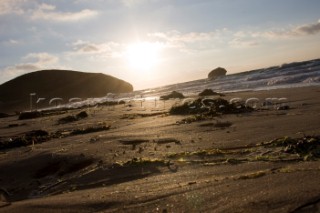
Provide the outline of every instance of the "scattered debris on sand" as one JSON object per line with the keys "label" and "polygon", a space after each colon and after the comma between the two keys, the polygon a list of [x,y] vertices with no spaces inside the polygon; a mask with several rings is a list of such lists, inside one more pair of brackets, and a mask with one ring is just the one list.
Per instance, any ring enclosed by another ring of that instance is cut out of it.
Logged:
{"label": "scattered debris on sand", "polygon": [[76,129],[66,130],[61,130],[56,132],[52,134],[52,137],[58,138],[69,137],[67,136],[78,135],[87,134],[97,132],[109,130],[111,126],[109,125],[104,124],[100,124],[96,126],[91,126],[89,127]]}
{"label": "scattered debris on sand", "polygon": [[253,109],[249,107],[245,107],[244,105],[236,105],[231,103],[231,105],[227,100],[220,98],[215,99],[205,98],[199,98],[191,102],[184,102],[184,103],[180,105],[176,105],[172,106],[169,112],[170,114],[177,115],[199,114],[214,116],[224,114],[234,114],[238,113],[251,112]]}
{"label": "scattered debris on sand", "polygon": [[5,149],[18,147],[32,145],[32,144],[41,143],[49,140],[50,138],[50,136],[48,132],[44,130],[33,130],[28,132],[27,132],[21,136],[18,136],[6,138],[0,138],[0,149]]}
{"label": "scattered debris on sand", "polygon": [[50,140],[53,138],[62,138],[75,135],[79,135],[92,133],[96,132],[109,130],[111,126],[110,125],[102,124],[98,124],[100,125],[83,128],[67,130],[59,130],[55,132],[51,133],[48,132],[44,130],[34,130],[27,132],[22,135],[10,137],[0,138],[0,150],[3,149],[15,148],[18,147],[32,145],[39,143],[45,142]]}
{"label": "scattered debris on sand", "polygon": [[286,153],[294,154],[298,154],[298,155],[303,157],[306,159],[319,158],[320,156],[320,137],[318,136],[304,136],[306,137],[296,139],[288,137],[280,138],[261,144],[267,147],[282,147],[282,151]]}
{"label": "scattered debris on sand", "polygon": [[127,114],[123,114],[121,117],[121,119],[132,119],[141,118],[148,117],[159,116],[163,116],[167,115],[167,112],[156,112],[154,113],[137,113]]}
{"label": "scattered debris on sand", "polygon": [[64,124],[77,121],[85,118],[89,116],[88,115],[86,111],[83,111],[75,115],[71,115],[61,118],[58,120],[58,124]]}
{"label": "scattered debris on sand", "polygon": [[220,128],[222,129],[227,128],[233,125],[232,122],[228,121],[223,121],[217,120],[217,121],[213,123],[214,122],[200,124],[199,126],[204,127],[211,127]]}
{"label": "scattered debris on sand", "polygon": [[146,166],[150,165],[161,166],[167,166],[171,164],[169,163],[171,162],[160,159],[141,158],[134,158],[125,162],[118,162],[112,165],[112,167],[122,167],[139,166]]}
{"label": "scattered debris on sand", "polygon": [[40,112],[38,111],[32,111],[30,112],[21,112],[18,119],[21,120],[31,119],[38,118],[44,115]]}
{"label": "scattered debris on sand", "polygon": [[14,123],[12,124],[7,125],[6,129],[7,128],[13,128],[22,126],[26,126],[28,124],[24,123],[19,124],[21,123]]}
{"label": "scattered debris on sand", "polygon": [[235,164],[247,162],[265,161],[268,162],[286,162],[309,161],[317,159],[315,158],[320,158],[320,136],[306,136],[302,138],[294,139],[286,137],[246,147],[237,147],[230,149],[207,149],[187,152],[169,153],[165,156],[173,161],[194,163],[207,165],[228,164]]}
{"label": "scattered debris on sand", "polygon": [[185,102],[181,104],[172,106],[168,113],[175,115],[191,115],[191,116],[176,122],[178,124],[187,124],[198,121],[202,121],[215,118],[215,117],[220,116],[224,114],[234,114],[250,112],[254,110],[250,107],[246,107],[245,105],[239,104],[230,103],[226,100],[221,98],[214,99],[208,98],[199,98],[195,100],[190,102]]}
{"label": "scattered debris on sand", "polygon": [[161,144],[165,144],[170,143],[181,144],[181,141],[174,138],[159,138],[152,141],[156,142],[154,143]]}

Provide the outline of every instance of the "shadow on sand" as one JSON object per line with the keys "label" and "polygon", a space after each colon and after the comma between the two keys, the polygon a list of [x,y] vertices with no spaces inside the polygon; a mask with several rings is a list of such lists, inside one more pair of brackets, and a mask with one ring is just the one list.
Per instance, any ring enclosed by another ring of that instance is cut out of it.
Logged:
{"label": "shadow on sand", "polygon": [[101,166],[101,160],[87,157],[83,154],[79,155],[73,155],[57,154],[53,155],[49,153],[41,153],[32,157],[18,160],[13,163],[4,164],[0,165],[1,172],[0,176],[1,182],[1,187],[5,188],[10,194],[10,202],[59,194],[79,190],[108,186],[121,183],[128,182],[150,176],[154,174],[161,173],[160,167],[169,167],[166,164],[157,162],[137,163],[131,163],[123,165],[118,165]]}

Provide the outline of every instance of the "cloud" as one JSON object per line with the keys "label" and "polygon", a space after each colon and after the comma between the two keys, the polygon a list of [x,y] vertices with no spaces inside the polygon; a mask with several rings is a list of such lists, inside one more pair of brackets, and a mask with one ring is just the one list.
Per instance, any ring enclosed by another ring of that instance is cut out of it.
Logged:
{"label": "cloud", "polygon": [[123,4],[128,7],[131,7],[137,4],[138,2],[139,4],[139,0],[121,0],[122,4]]}
{"label": "cloud", "polygon": [[128,7],[132,7],[145,2],[147,1],[151,1],[149,0],[121,0],[121,2],[124,6]]}
{"label": "cloud", "polygon": [[237,37],[233,39],[229,42],[229,44],[231,47],[240,48],[248,48],[257,46],[260,44],[257,41],[249,39],[237,38]]}
{"label": "cloud", "polygon": [[158,42],[163,43],[165,48],[172,48],[177,49],[182,52],[191,53],[192,53],[213,48],[213,44],[215,40],[217,40],[219,36],[218,37],[219,32],[218,31],[206,32],[194,32],[180,33],[182,32],[175,30],[171,30],[173,31],[164,32],[160,32],[152,33],[148,34],[148,37],[152,40]]}
{"label": "cloud", "polygon": [[85,53],[83,54],[90,53],[97,53],[102,52],[103,47],[99,47],[103,45],[95,44],[93,43],[80,40],[78,40],[72,44],[73,48],[74,49],[76,53]]}
{"label": "cloud", "polygon": [[8,40],[4,40],[6,41],[1,42],[1,44],[9,46],[15,46],[23,43],[23,41],[22,40],[10,39]]}
{"label": "cloud", "polygon": [[94,17],[98,15],[98,12],[94,10],[85,9],[78,12],[61,12],[57,11],[55,6],[54,5],[46,4],[43,4],[39,5],[37,9],[36,9],[32,12],[31,19],[36,20],[44,20],[58,22],[73,22],[77,21]]}
{"label": "cloud", "polygon": [[28,54],[21,59],[22,62],[18,64],[4,68],[1,72],[1,80],[4,81],[8,80],[23,74],[33,71],[44,69],[57,68],[61,67],[59,64],[59,58],[53,55],[48,53],[43,52],[41,53],[32,53]]}
{"label": "cloud", "polygon": [[300,26],[294,29],[295,32],[303,35],[313,35],[319,33],[320,33],[320,20],[317,21],[319,22],[310,24]]}
{"label": "cloud", "polygon": [[20,41],[13,39],[11,39],[7,42],[10,44],[15,45],[20,43]]}
{"label": "cloud", "polygon": [[184,33],[184,34],[178,31],[175,30],[164,33],[159,32],[155,33],[152,33],[148,34],[148,36],[160,39],[171,42],[179,42],[190,43],[198,41],[210,40],[210,39],[214,38],[215,33],[213,32],[206,32],[208,33],[200,32],[194,32]]}
{"label": "cloud", "polygon": [[314,35],[320,33],[320,19],[318,22],[306,24],[294,27],[288,28],[276,29],[263,32],[253,32],[252,35],[253,37],[257,37],[271,39],[279,39],[296,38],[304,36]]}
{"label": "cloud", "polygon": [[[161,0],[95,0],[94,3],[104,4],[109,3],[122,6],[129,7],[133,7],[146,3],[150,2],[163,1]],[[74,0],[72,1],[76,4],[91,3],[94,1],[90,0]]]}
{"label": "cloud", "polygon": [[116,58],[121,57],[123,53],[124,45],[119,43],[114,42],[98,43],[94,43],[87,41],[86,41],[79,40],[73,43],[72,42],[72,46],[74,51],[69,54],[74,55],[85,55],[83,54],[90,55],[96,55],[100,57],[101,58]]}
{"label": "cloud", "polygon": [[197,53],[200,51],[221,50],[226,47],[237,48],[250,48],[258,46],[271,40],[288,39],[292,39],[301,37],[305,36],[314,35],[320,33],[320,19],[318,22],[287,28],[281,28],[264,31],[234,31],[226,29],[223,29],[206,32],[191,32],[183,33],[179,31],[175,30],[170,31],[166,32],[160,32],[152,33],[148,34],[149,38],[153,39],[155,41],[160,41],[165,43],[165,47],[179,50],[181,52],[193,53]]}
{"label": "cloud", "polygon": [[33,61],[33,63],[34,63],[40,66],[40,67],[43,66],[55,64],[59,61],[59,58],[55,56],[48,53],[43,52],[41,53],[30,53],[24,57],[23,56],[23,60],[26,60]]}
{"label": "cloud", "polygon": [[24,11],[21,7],[21,5],[26,1],[24,0],[14,0],[16,1],[10,0],[1,0],[0,3],[0,15],[13,14],[11,13],[18,14],[23,14],[24,12]]}

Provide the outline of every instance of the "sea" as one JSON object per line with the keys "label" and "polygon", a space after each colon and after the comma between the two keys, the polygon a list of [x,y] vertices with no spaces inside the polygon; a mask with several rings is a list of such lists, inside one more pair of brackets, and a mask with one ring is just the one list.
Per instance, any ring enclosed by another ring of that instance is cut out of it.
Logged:
{"label": "sea", "polygon": [[89,105],[93,106],[99,103],[114,101],[114,102],[124,100],[129,101],[142,100],[152,100],[159,99],[161,95],[166,95],[174,91],[179,92],[186,96],[193,96],[198,94],[205,89],[211,89],[216,92],[222,93],[226,93],[244,91],[248,91],[269,90],[283,88],[304,87],[309,86],[320,85],[320,59],[315,59],[313,60],[284,64],[280,66],[276,66],[227,75],[214,80],[203,79],[158,87],[135,91],[131,93],[116,95],[110,93],[101,98],[93,98],[74,103],[70,103],[60,107],[81,107],[85,105]]}
{"label": "sea", "polygon": [[158,97],[162,95],[170,93],[172,91],[177,91],[182,93],[185,95],[195,95],[206,89],[211,89],[216,92],[226,93],[233,92],[246,91],[267,90],[283,88],[302,87],[316,85],[320,85],[320,59],[316,59],[314,60],[300,62],[296,62],[260,69],[253,70],[224,76],[214,80],[204,79],[170,85],[132,92],[134,93],[131,95],[142,95],[145,97]]}

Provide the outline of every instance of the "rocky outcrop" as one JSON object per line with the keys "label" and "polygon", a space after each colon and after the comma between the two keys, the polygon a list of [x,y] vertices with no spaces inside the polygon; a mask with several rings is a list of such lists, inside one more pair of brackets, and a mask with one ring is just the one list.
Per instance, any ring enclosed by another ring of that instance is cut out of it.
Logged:
{"label": "rocky outcrop", "polygon": [[210,80],[214,80],[218,78],[226,75],[227,71],[225,68],[219,67],[211,71],[208,75],[208,79]]}
{"label": "rocky outcrop", "polygon": [[197,95],[201,97],[206,96],[218,96],[222,97],[220,96],[225,96],[224,94],[215,92],[211,89],[206,89],[204,90],[200,93]]}
{"label": "rocky outcrop", "polygon": [[38,106],[44,105],[48,106],[48,100],[59,97],[66,101],[74,97],[86,99],[87,98],[102,97],[107,95],[107,93],[125,93],[133,91],[133,86],[129,83],[111,76],[100,73],[88,73],[66,70],[43,70],[26,74],[9,81],[1,85],[0,86],[0,111],[3,112],[24,110],[29,109],[30,103],[30,94],[35,92],[33,99],[34,104],[38,98],[46,98]]}
{"label": "rocky outcrop", "polygon": [[183,94],[175,91],[172,91],[170,94],[162,96],[160,96],[160,100],[176,99],[181,99],[185,98]]}

